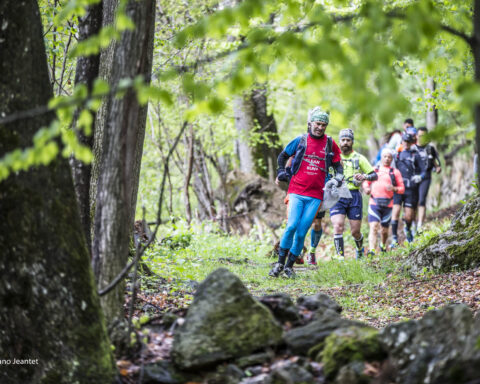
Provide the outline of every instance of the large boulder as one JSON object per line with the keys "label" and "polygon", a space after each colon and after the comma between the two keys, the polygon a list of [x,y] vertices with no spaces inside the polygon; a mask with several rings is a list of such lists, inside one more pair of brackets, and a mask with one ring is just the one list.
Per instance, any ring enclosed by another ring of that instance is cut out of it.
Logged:
{"label": "large boulder", "polygon": [[282,328],[267,308],[252,297],[239,278],[226,269],[221,268],[210,274],[200,285],[183,324],[175,330],[172,352],[173,361],[182,369],[195,369],[209,366],[221,361],[250,354],[255,351],[280,343],[282,336]]}
{"label": "large boulder", "polygon": [[462,383],[473,382],[480,377],[480,316],[474,318],[469,308],[464,305],[452,305],[440,310],[430,311],[422,319],[405,322],[388,326],[379,333],[380,341],[384,349],[389,351],[389,367],[393,367],[392,381],[406,384],[427,383]]}
{"label": "large boulder", "polygon": [[340,316],[337,312],[330,309],[325,309],[322,313],[315,317],[314,320],[306,325],[291,329],[285,334],[284,339],[285,343],[294,354],[298,354],[306,356],[318,353],[321,348],[316,348],[315,352],[309,351],[314,347],[318,346],[320,344],[330,335],[336,330],[340,328],[346,328],[352,326],[356,326],[365,327],[366,325],[362,323],[342,318]]}
{"label": "large boulder", "polygon": [[455,269],[465,269],[474,268],[480,266],[480,197],[475,197],[468,201],[456,214],[452,220],[449,229],[445,232],[433,237],[422,246],[413,251],[407,258],[405,262],[406,267],[415,275],[424,272],[425,269],[436,270],[445,272]]}

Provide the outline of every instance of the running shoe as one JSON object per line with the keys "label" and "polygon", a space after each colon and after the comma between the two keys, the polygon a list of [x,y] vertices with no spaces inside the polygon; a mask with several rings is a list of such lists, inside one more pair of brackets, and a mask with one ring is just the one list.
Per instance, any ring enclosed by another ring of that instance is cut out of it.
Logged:
{"label": "running shoe", "polygon": [[269,276],[274,277],[278,277],[282,272],[284,268],[285,267],[281,264],[277,262],[270,271],[269,274]]}

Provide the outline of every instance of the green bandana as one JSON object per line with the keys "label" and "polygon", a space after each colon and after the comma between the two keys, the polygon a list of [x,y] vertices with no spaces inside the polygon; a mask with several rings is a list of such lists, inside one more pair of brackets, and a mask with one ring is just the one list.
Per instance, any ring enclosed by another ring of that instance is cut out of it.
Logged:
{"label": "green bandana", "polygon": [[329,115],[325,112],[320,109],[320,107],[316,107],[309,111],[308,120],[308,122],[322,122],[328,124],[329,122]]}

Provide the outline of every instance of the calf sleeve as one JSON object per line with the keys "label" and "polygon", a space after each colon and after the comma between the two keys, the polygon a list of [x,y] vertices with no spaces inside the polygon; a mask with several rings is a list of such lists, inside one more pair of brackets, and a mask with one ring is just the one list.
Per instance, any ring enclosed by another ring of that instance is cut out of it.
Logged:
{"label": "calf sleeve", "polygon": [[292,268],[297,258],[297,256],[291,253],[289,253],[288,259],[285,266],[287,268]]}
{"label": "calf sleeve", "polygon": [[363,246],[363,240],[364,238],[362,233],[359,239],[354,239],[355,241],[356,246],[358,250],[361,250]]}
{"label": "calf sleeve", "polygon": [[394,238],[397,238],[398,236],[398,221],[396,220],[392,220],[391,223],[392,231],[392,236],[393,234]]}
{"label": "calf sleeve", "polygon": [[[317,247],[323,233],[323,230],[321,229],[318,231],[317,231],[313,229],[311,231],[311,253],[314,252],[316,247]],[[312,250],[313,248],[313,252]]]}
{"label": "calf sleeve", "polygon": [[344,242],[343,235],[341,234],[335,234],[334,237],[334,242],[337,254],[343,256],[344,254]]}
{"label": "calf sleeve", "polygon": [[285,265],[286,257],[287,257],[288,249],[282,248],[280,246],[279,251],[278,263]]}

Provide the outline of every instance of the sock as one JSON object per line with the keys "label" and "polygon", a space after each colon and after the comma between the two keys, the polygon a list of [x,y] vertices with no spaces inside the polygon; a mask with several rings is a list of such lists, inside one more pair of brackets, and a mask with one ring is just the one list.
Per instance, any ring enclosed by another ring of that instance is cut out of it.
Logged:
{"label": "sock", "polygon": [[359,239],[354,239],[355,241],[356,246],[358,250],[361,250],[363,246],[363,240],[364,238],[362,233]]}
{"label": "sock", "polygon": [[398,230],[398,221],[396,220],[392,220],[391,223],[392,231],[392,235],[395,240],[397,240],[398,236],[397,232]]}
{"label": "sock", "polygon": [[335,234],[334,237],[334,242],[337,254],[343,256],[344,254],[344,244],[343,235],[341,234]]}
{"label": "sock", "polygon": [[317,246],[323,233],[323,230],[315,231],[313,228],[311,231],[311,246],[310,253],[314,253]]}
{"label": "sock", "polygon": [[407,230],[407,231],[411,231],[412,222],[408,222],[404,220],[404,224]]}
{"label": "sock", "polygon": [[279,263],[283,265],[285,265],[285,263],[288,251],[290,250],[283,248],[280,247],[279,249],[279,253],[278,262]]}
{"label": "sock", "polygon": [[296,259],[297,259],[297,256],[292,254],[293,253],[289,253],[288,259],[286,263],[285,268],[292,268],[294,264]]}

